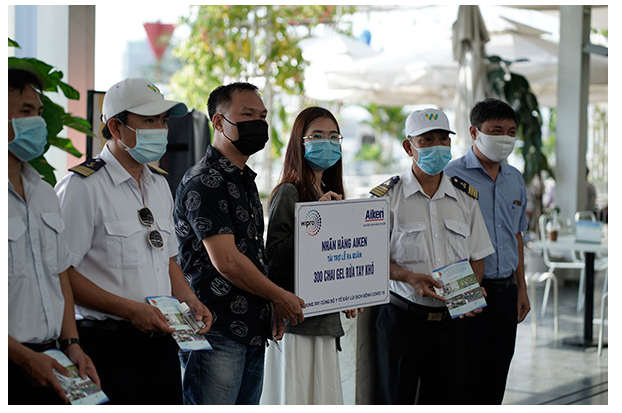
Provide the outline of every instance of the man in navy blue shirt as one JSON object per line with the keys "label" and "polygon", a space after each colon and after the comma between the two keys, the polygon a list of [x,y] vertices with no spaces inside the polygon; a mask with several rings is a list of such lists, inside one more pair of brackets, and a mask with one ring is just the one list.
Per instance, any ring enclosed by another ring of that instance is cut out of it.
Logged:
{"label": "man in navy blue shirt", "polygon": [[480,315],[469,319],[469,356],[473,362],[469,372],[471,376],[467,383],[467,402],[473,404],[502,404],[507,377],[515,346],[517,324],[523,321],[530,309],[525,283],[522,232],[527,229],[526,212],[527,199],[524,180],[520,172],[505,161],[513,149],[516,138],[518,120],[513,108],[498,99],[487,99],[476,104],[470,114],[471,125],[469,131],[474,144],[466,155],[450,163],[445,169],[447,176],[458,176],[476,189],[479,194],[478,202],[495,252],[484,259],[484,273],[482,285],[487,293],[487,306]]}

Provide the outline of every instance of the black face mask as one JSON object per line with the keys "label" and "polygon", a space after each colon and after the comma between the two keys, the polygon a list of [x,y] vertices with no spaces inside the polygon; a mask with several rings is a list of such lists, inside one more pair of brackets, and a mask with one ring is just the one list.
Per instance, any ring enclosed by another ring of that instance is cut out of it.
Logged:
{"label": "black face mask", "polygon": [[223,115],[221,115],[226,121],[233,125],[237,126],[238,130],[238,141],[232,141],[223,131],[223,135],[244,155],[249,156],[263,149],[269,139],[268,130],[268,125],[265,121],[258,119],[259,120],[246,121],[234,123],[230,121]]}

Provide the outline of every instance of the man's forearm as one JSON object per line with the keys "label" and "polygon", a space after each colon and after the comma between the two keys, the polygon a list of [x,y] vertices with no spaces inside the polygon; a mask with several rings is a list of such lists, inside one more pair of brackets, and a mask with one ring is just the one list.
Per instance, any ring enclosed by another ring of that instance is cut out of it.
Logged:
{"label": "man's forearm", "polygon": [[59,274],[61,288],[65,303],[62,325],[61,333],[59,338],[61,342],[69,338],[79,338],[75,321],[74,300],[73,292],[68,277],[67,270]]}
{"label": "man's forearm", "polygon": [[474,261],[470,261],[470,264],[476,278],[480,284],[482,283],[484,271],[484,259]]}
{"label": "man's forearm", "polygon": [[518,242],[517,243],[518,261],[518,265],[514,273],[515,281],[517,285],[520,289],[526,289],[525,277],[524,270],[524,245],[523,240],[522,233],[518,233],[516,237]]}
{"label": "man's forearm", "polygon": [[67,271],[74,297],[75,303],[91,309],[120,317],[128,320],[132,311],[132,306],[139,303],[113,294],[101,288],[80,273],[72,266]]}

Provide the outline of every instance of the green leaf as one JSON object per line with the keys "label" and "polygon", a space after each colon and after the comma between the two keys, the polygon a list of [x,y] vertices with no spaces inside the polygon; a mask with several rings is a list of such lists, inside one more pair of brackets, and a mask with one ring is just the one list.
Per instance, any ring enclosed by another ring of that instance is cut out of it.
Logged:
{"label": "green leaf", "polygon": [[29,163],[38,173],[42,175],[44,180],[53,186],[57,183],[56,178],[54,173],[55,169],[51,166],[43,156],[41,156],[29,162]]}
{"label": "green leaf", "polygon": [[17,42],[9,38],[8,39],[8,47],[13,47],[18,48],[22,49],[21,48]]}
{"label": "green leaf", "polygon": [[52,146],[54,146],[78,158],[82,156],[82,153],[77,150],[74,146],[71,140],[66,138],[61,138],[56,136],[52,138],[48,139],[48,143]]}
{"label": "green leaf", "polygon": [[73,115],[66,113],[61,114],[61,119],[64,126],[71,128],[77,131],[85,134],[89,136],[97,136],[93,133],[91,124],[86,120],[82,118],[73,116]]}
{"label": "green leaf", "polygon": [[80,96],[79,92],[75,89],[67,84],[63,82],[59,81],[58,84],[59,87],[65,96],[69,99],[75,100],[79,100]]}
{"label": "green leaf", "polygon": [[62,117],[65,112],[63,108],[59,105],[51,101],[47,96],[43,95],[42,97],[43,107],[42,116],[46,122],[47,125],[48,137],[54,137],[62,131],[63,127]]}

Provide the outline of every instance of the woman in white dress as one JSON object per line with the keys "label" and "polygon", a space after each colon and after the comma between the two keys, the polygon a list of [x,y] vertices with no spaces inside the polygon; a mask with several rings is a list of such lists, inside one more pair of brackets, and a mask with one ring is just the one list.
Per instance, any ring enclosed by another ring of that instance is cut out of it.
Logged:
{"label": "woman in white dress", "polygon": [[[268,207],[269,213],[266,248],[270,267],[269,276],[271,280],[292,293],[294,289],[294,223],[296,202],[340,200],[344,198],[342,175],[341,145],[342,139],[337,121],[330,111],[319,107],[310,107],[303,110],[295,119],[286,153],[281,180],[270,196]],[[341,349],[339,340],[344,333],[339,312],[307,318],[296,325],[286,324],[286,333],[281,344],[282,352],[272,345],[267,350],[262,404],[343,404],[341,380],[338,353]],[[355,309],[346,312],[347,318],[356,316]]]}

